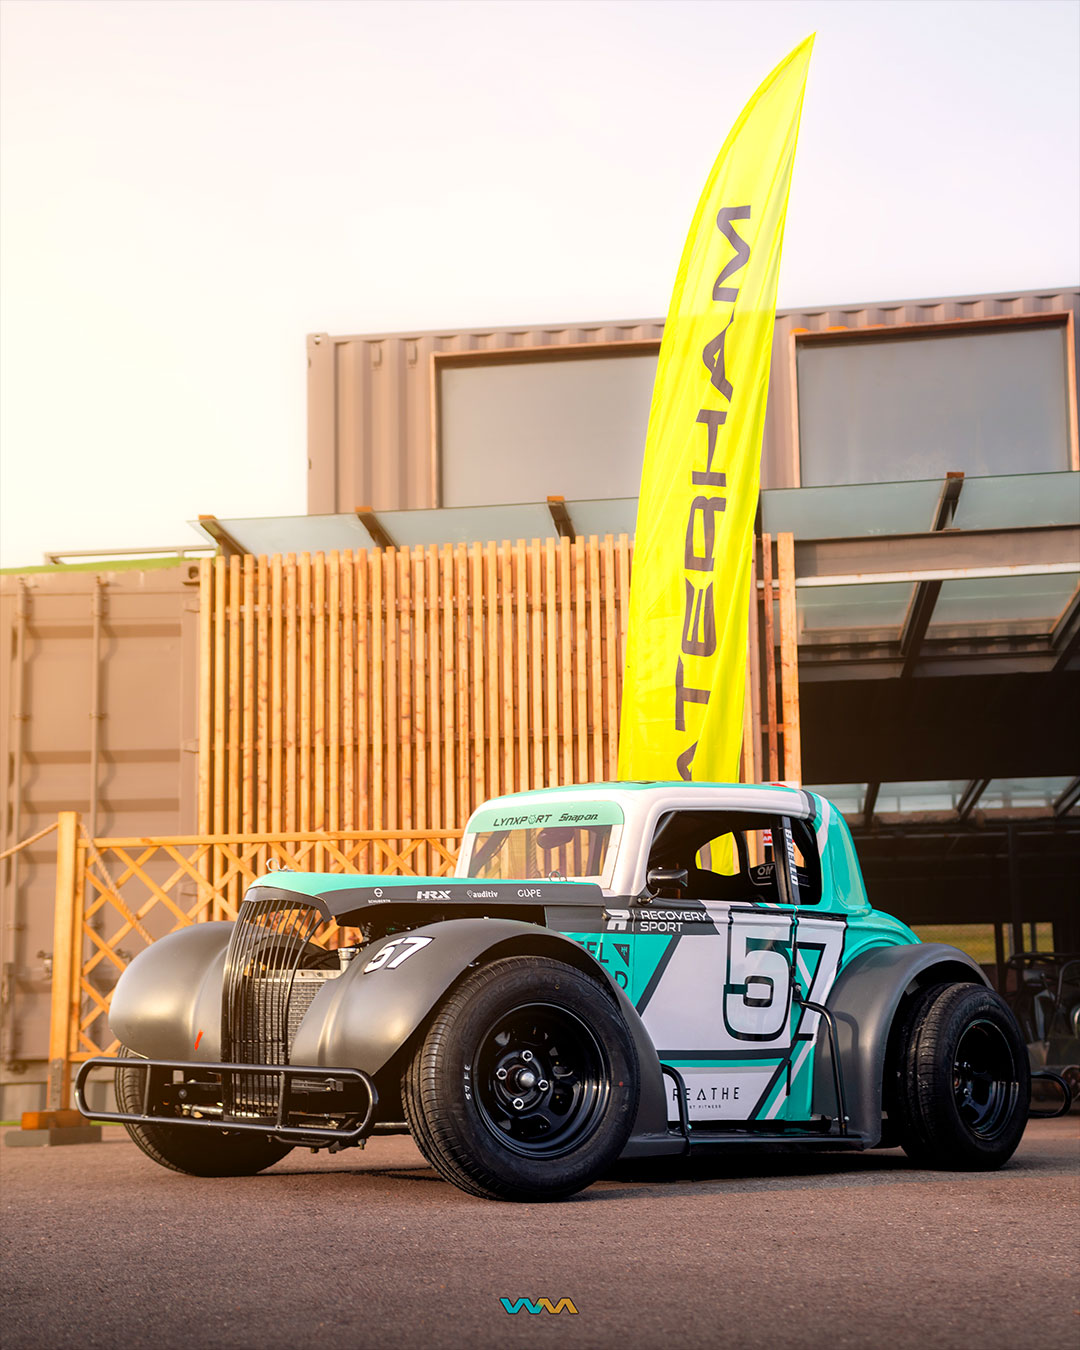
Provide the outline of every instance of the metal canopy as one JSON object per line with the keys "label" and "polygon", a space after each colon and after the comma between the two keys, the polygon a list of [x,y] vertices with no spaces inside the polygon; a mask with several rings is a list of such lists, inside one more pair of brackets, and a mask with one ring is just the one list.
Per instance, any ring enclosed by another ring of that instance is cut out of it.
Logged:
{"label": "metal canopy", "polygon": [[[1080,471],[976,478],[948,475],[945,479],[764,491],[761,495],[761,531],[794,533],[801,678],[921,677],[969,670],[973,658],[986,670],[1060,669],[1080,659]],[[553,496],[542,502],[423,510],[374,510],[367,506],[339,515],[231,519],[202,516],[195,527],[228,553],[288,554],[632,534],[636,523],[637,499],[565,500]]]}
{"label": "metal canopy", "polygon": [[[944,481],[937,479],[846,486],[764,490],[761,494],[761,530],[773,534],[791,531],[799,541],[826,541],[887,536],[916,536],[933,528]],[[1080,527],[1080,471],[963,479],[963,494],[949,503],[956,514],[950,523],[959,531],[990,531],[1054,525]],[[557,537],[558,532],[547,501],[533,503],[406,510],[377,510],[373,512],[388,535],[403,546]],[[242,551],[256,554],[378,547],[380,543],[360,524],[355,511],[341,514],[219,519],[210,515],[190,524],[215,542],[218,536],[206,527],[209,521],[228,534]],[[566,511],[577,536],[634,533],[637,503],[636,497],[565,501]]]}
{"label": "metal canopy", "polygon": [[907,822],[957,824],[976,818],[987,823],[1071,816],[1080,818],[1080,780],[1059,776],[924,781],[816,785],[809,789],[834,802],[851,824],[869,829],[873,823],[900,824]]}
{"label": "metal canopy", "polygon": [[632,534],[635,526],[637,498],[568,502],[553,497],[545,502],[471,507],[455,507],[424,510],[376,510],[364,505],[347,514],[223,519],[204,515],[192,524],[216,543],[227,535],[237,551],[259,555],[356,550],[393,546],[406,547],[558,538],[569,527],[572,536]]}

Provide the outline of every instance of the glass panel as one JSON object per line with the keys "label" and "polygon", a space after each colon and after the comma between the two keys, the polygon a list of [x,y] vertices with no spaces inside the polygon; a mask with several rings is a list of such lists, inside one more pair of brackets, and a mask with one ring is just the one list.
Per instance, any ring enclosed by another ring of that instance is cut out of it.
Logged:
{"label": "glass panel", "polygon": [[464,839],[459,875],[487,879],[567,879],[590,880],[609,887],[614,868],[624,816],[616,803],[584,801],[547,811],[511,811],[504,807],[481,809],[472,819]]}
{"label": "glass panel", "polygon": [[942,484],[941,478],[923,481],[879,483],[767,490],[761,493],[762,531],[773,533],[790,531],[800,538],[833,538],[885,534],[922,532],[930,529]]}
{"label": "glass panel", "polygon": [[807,789],[825,798],[845,816],[861,814],[864,809],[867,784],[835,784],[811,787]]}
{"label": "glass panel", "polygon": [[957,469],[972,475],[1002,474],[1015,466],[1019,454],[1031,471],[1063,470],[1069,465],[1066,329],[1062,323],[1030,328],[991,329],[929,336],[863,337],[797,344],[800,454],[803,484],[858,483],[931,478]]}
{"label": "glass panel", "polygon": [[395,543],[405,546],[454,543],[484,542],[554,537],[556,532],[547,502],[419,510],[378,511],[378,519]]}
{"label": "glass panel", "polygon": [[844,630],[878,628],[895,629],[897,638],[913,591],[913,585],[907,581],[840,586],[802,587],[795,590],[800,641],[810,640],[810,635],[821,635],[831,630]]}
{"label": "glass panel", "polygon": [[978,811],[1032,809],[1051,811],[1055,800],[1064,792],[1072,780],[1066,776],[1056,777],[1012,778],[993,779],[981,795],[976,806]]}
{"label": "glass panel", "polygon": [[[308,551],[365,550],[373,546],[371,538],[355,514],[254,518],[222,519],[219,523],[244,549],[257,555]],[[205,535],[205,531],[199,521],[191,521],[191,525]]]}
{"label": "glass panel", "polygon": [[634,494],[638,491],[657,356],[652,353],[446,366],[440,372],[439,400],[442,494],[446,506],[543,500],[549,494],[588,499]]}
{"label": "glass panel", "polygon": [[1080,470],[1060,473],[1009,475],[969,479],[964,482],[952,525],[959,529],[994,528],[1080,523]]}
{"label": "glass panel", "polygon": [[[942,487],[942,477],[904,482],[881,482],[766,490],[761,493],[762,530],[773,533],[790,531],[800,538],[830,538],[929,531]],[[1080,522],[1080,471],[1018,474],[966,478],[952,527],[962,529],[1018,527],[1045,524],[1071,524]]]}
{"label": "glass panel", "polygon": [[946,812],[956,809],[967,786],[967,780],[936,780],[923,782],[903,782],[881,783],[875,805],[875,813],[882,814],[909,812]]}
{"label": "glass panel", "polygon": [[1080,579],[1080,572],[1063,574],[956,580],[944,582],[934,611],[930,631],[937,627],[963,624],[1019,622],[1025,620],[1041,620],[1048,623],[1057,618],[1068,603]]}
{"label": "glass panel", "polygon": [[577,535],[587,537],[594,535],[602,537],[607,534],[617,536],[624,533],[633,536],[635,532],[638,497],[628,497],[605,500],[581,500],[567,501],[566,508]]}

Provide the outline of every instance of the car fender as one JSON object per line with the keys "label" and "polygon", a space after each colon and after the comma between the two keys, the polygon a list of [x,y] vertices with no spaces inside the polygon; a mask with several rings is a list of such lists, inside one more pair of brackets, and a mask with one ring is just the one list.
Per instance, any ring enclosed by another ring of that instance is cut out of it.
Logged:
{"label": "car fender", "polygon": [[[882,1137],[882,1090],[888,1044],[896,1013],[906,991],[913,985],[923,987],[941,982],[990,984],[980,966],[962,951],[942,943],[878,946],[854,958],[838,975],[826,1004],[835,1019],[841,1069],[850,1133],[863,1136],[867,1147],[875,1147]],[[824,1025],[818,1031],[819,1049],[815,1057],[813,1093],[815,1109],[836,1116],[831,1047]]]}
{"label": "car fender", "polygon": [[138,954],[121,975],[113,993],[108,1019],[113,1033],[126,1048],[147,1059],[221,1060],[222,990],[226,952],[235,924],[215,921],[195,924],[160,938]]}
{"label": "car fender", "polygon": [[[375,1076],[426,1022],[432,1012],[471,965],[515,955],[544,955],[558,959],[597,978],[613,995],[634,1041],[640,1066],[641,1096],[633,1134],[668,1134],[663,1082],[656,1050],[636,1010],[604,969],[576,942],[555,931],[524,922],[498,918],[470,918],[436,922],[379,939],[360,951],[340,978],[328,982],[315,997],[297,1032],[291,1055],[293,1063],[356,1068]],[[394,947],[394,955],[382,956],[387,947]]]}

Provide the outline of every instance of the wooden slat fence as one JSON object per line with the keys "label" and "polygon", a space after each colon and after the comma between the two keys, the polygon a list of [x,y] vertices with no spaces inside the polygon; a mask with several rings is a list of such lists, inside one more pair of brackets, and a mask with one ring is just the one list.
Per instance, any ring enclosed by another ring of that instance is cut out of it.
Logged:
{"label": "wooden slat fence", "polygon": [[[477,803],[506,791],[615,778],[633,543],[624,535],[588,538],[204,560],[201,565],[202,644],[200,697],[199,830],[204,834],[301,833],[323,830],[459,830]],[[751,781],[800,778],[793,538],[759,541],[759,604],[753,607],[743,777]]]}

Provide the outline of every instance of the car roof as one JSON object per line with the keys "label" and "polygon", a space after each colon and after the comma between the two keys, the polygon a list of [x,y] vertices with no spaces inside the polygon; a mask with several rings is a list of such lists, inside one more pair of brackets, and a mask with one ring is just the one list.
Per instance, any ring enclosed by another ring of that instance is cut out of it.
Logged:
{"label": "car roof", "polygon": [[804,789],[785,783],[761,784],[690,782],[679,780],[656,780],[652,781],[610,781],[532,789],[491,798],[483,806],[504,806],[558,796],[581,798],[600,797],[616,800],[631,794],[640,807],[650,798],[661,799],[694,797],[696,805],[748,810],[779,811],[801,816],[814,816],[820,813],[820,798]]}

